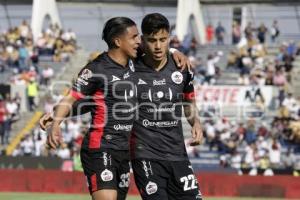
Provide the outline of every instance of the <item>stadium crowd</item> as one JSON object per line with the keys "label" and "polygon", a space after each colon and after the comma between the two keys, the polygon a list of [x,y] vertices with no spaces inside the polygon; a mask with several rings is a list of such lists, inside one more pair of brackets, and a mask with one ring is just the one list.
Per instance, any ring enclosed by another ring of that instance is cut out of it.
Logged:
{"label": "stadium crowd", "polygon": [[[34,41],[31,29],[26,20],[24,20],[18,27],[12,27],[7,30],[3,30],[0,34],[0,69],[3,79],[1,82],[6,83],[10,83],[10,85],[22,85],[26,87],[26,92],[29,111],[34,111],[36,107],[39,91],[41,87],[47,88],[50,84],[51,80],[56,73],[51,65],[60,62],[67,62],[75,51],[77,47],[76,42],[76,35],[70,28],[67,32],[59,28],[58,25],[52,24],[48,27],[38,36],[36,41]],[[20,105],[22,100],[19,94],[17,94],[13,98],[8,95],[0,97],[0,126],[1,146],[9,143],[12,124],[20,118]],[[45,65],[40,64],[40,59],[47,59],[49,62]]]}

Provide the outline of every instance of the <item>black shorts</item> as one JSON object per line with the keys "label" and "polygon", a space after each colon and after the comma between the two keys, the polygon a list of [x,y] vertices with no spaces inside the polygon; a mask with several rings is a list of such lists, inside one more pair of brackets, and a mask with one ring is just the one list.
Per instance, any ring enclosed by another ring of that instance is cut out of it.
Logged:
{"label": "black shorts", "polygon": [[90,152],[86,150],[82,149],[80,154],[85,176],[86,176],[88,182],[88,186],[90,194],[98,190],[105,189],[113,189],[117,190],[118,196],[117,200],[125,200],[128,191],[130,178],[129,151],[121,151],[110,149],[105,149],[98,152]]}
{"label": "black shorts", "polygon": [[184,161],[162,161],[146,159],[136,159],[132,161],[132,166],[134,174],[135,182],[143,199],[144,200],[165,200],[163,199],[172,200],[201,200],[202,198],[201,192],[200,192],[197,179],[194,173],[191,165],[188,160]]}

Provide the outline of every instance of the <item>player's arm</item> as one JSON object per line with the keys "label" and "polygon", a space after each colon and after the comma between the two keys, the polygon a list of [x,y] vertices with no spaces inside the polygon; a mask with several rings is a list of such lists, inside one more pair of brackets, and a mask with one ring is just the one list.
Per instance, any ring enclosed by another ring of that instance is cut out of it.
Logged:
{"label": "player's arm", "polygon": [[187,120],[192,127],[192,136],[193,140],[191,144],[192,145],[198,145],[200,144],[203,137],[203,134],[201,125],[200,120],[198,116],[198,111],[194,97],[186,100],[184,106],[184,112],[187,119]]}
{"label": "player's arm", "polygon": [[[90,112],[90,110],[89,105],[79,105],[81,104],[89,101],[85,101],[85,99],[83,100],[75,101],[72,106],[72,108],[71,110],[66,117],[71,117],[85,114],[89,112]],[[53,123],[53,116],[54,112],[57,108],[57,106],[56,105],[53,109],[53,113],[46,113],[41,117],[39,121],[39,125],[42,130],[45,130],[51,127]]]}
{"label": "player's arm", "polygon": [[193,140],[191,144],[192,145],[198,145],[200,144],[203,137],[203,134],[201,125],[198,113],[199,113],[196,103],[194,90],[193,81],[193,73],[189,71],[187,74],[187,76],[184,88],[184,112],[187,119],[187,120],[192,127],[192,136]]}
{"label": "player's arm", "polygon": [[62,140],[60,128],[60,124],[69,114],[71,110],[74,103],[79,100],[88,98],[86,96],[91,96],[95,93],[98,86],[104,82],[99,79],[99,73],[97,70],[97,64],[91,62],[80,71],[77,79],[74,83],[72,88],[69,92],[67,96],[66,96],[60,101],[55,110],[53,118],[53,122],[50,128],[50,132],[47,138],[47,143],[49,147],[54,149],[62,143]]}
{"label": "player's arm", "polygon": [[173,58],[178,68],[182,69],[180,70],[182,71],[187,68],[190,70],[192,69],[192,65],[188,57],[178,50],[174,48],[170,48],[169,51]]}
{"label": "player's arm", "polygon": [[51,127],[50,132],[47,139],[47,142],[50,148],[56,149],[63,141],[62,142],[62,137],[60,128],[60,124],[66,117],[69,113],[71,109],[73,104],[76,100],[76,98],[72,96],[71,92],[69,92],[69,94],[62,99],[57,106],[57,107],[54,113],[53,119],[53,123]]}

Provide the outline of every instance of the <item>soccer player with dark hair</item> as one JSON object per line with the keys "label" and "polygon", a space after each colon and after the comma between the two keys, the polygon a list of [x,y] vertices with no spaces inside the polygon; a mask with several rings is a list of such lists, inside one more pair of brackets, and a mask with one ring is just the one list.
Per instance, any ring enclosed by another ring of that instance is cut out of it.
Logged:
{"label": "soccer player with dark hair", "polygon": [[154,13],[145,16],[142,22],[142,43],[144,47],[145,55],[135,63],[136,69],[135,73],[137,86],[138,113],[138,117],[134,124],[133,130],[131,136],[131,158],[135,181],[141,195],[144,200],[162,200],[166,199],[171,200],[183,200],[202,199],[196,178],[186,152],[181,121],[183,106],[186,117],[192,128],[193,145],[199,144],[202,138],[202,131],[195,102],[193,82],[193,73],[188,70],[180,71],[176,66],[176,62],[168,55],[170,35],[170,28],[168,20],[162,15],[158,13]]}
{"label": "soccer player with dark hair", "polygon": [[[87,178],[90,193],[93,200],[106,200],[125,199],[128,190],[129,172],[130,168],[129,165],[128,140],[134,118],[130,117],[133,112],[132,106],[135,104],[134,95],[124,95],[125,91],[132,91],[132,86],[129,84],[134,68],[131,58],[137,57],[137,50],[140,44],[140,37],[135,22],[128,18],[124,17],[116,17],[107,21],[104,27],[102,36],[108,47],[108,52],[105,52],[89,63],[80,71],[77,79],[68,95],[61,100],[54,113],[53,122],[48,138],[48,143],[51,148],[56,148],[62,141],[60,124],[64,118],[68,115],[74,103],[82,99],[93,104],[89,108],[92,116],[92,120],[89,132],[85,137],[83,141],[80,155],[85,175]],[[115,103],[124,103],[119,109],[124,118],[117,123],[114,118],[113,107]]]}

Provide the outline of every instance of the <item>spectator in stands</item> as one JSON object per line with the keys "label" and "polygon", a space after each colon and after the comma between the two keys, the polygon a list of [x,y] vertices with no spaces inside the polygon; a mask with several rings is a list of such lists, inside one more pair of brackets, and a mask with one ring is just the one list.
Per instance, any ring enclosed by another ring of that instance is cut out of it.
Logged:
{"label": "spectator in stands", "polygon": [[241,38],[241,31],[239,23],[237,21],[233,21],[232,28],[232,44],[234,45],[239,43]]}
{"label": "spectator in stands", "polygon": [[255,143],[250,143],[252,144],[247,145],[245,149],[244,164],[246,168],[256,168],[258,164],[257,161],[258,163],[258,157],[259,159],[257,152],[257,148]]}
{"label": "spectator in stands", "polygon": [[19,56],[18,65],[19,63],[19,68],[21,71],[28,70],[29,54],[27,48],[23,45],[25,44],[20,44],[20,46],[18,50],[19,52],[18,51]]}
{"label": "spectator in stands", "polygon": [[42,156],[42,153],[44,149],[45,140],[43,140],[43,139],[40,132],[39,132],[36,139],[34,141],[34,156]]}
{"label": "spectator in stands", "polygon": [[281,146],[279,142],[278,142],[276,138],[273,138],[271,143],[269,147],[269,155],[270,163],[272,168],[279,168],[280,166],[280,162]]}
{"label": "spectator in stands", "polygon": [[217,42],[217,45],[223,45],[224,43],[225,29],[222,25],[221,22],[218,22],[218,25],[215,30],[215,34]]}
{"label": "spectator in stands", "polygon": [[265,43],[265,36],[268,30],[266,26],[265,27],[264,23],[260,23],[262,24],[257,28],[257,37],[260,43],[263,44]]}
{"label": "spectator in stands", "polygon": [[223,54],[224,53],[220,51],[214,54],[209,54],[207,57],[207,61],[206,65],[207,69],[206,68],[205,83],[206,83],[210,85],[215,83],[217,76],[218,78],[219,73],[219,69],[216,65],[220,60],[220,58]]}
{"label": "spectator in stands", "polygon": [[294,98],[292,93],[290,91],[287,95],[287,97],[283,100],[282,105],[289,113],[289,116],[293,115],[294,117],[298,115],[299,105],[295,98]]}
{"label": "spectator in stands", "polygon": [[52,79],[54,75],[54,70],[50,67],[47,65],[46,66],[42,71],[42,82],[45,86],[49,86],[50,82],[51,78]]}
{"label": "spectator in stands", "polygon": [[247,26],[246,26],[244,31],[246,39],[249,41],[250,40],[253,38],[253,33],[254,29],[252,25],[252,22],[248,22]]}
{"label": "spectator in stands", "polygon": [[51,113],[55,104],[55,103],[51,96],[47,96],[44,104],[44,112],[47,113]]}
{"label": "spectator in stands", "polygon": [[26,39],[32,38],[32,36],[30,28],[26,20],[23,20],[21,25],[18,27],[20,35],[20,38],[19,38],[23,44],[25,43]]}
{"label": "spectator in stands", "polygon": [[280,69],[276,71],[274,76],[273,79],[273,84],[278,87],[282,87],[280,86],[284,87],[285,86],[287,82],[284,70],[282,67],[281,69]]}
{"label": "spectator in stands", "polygon": [[282,160],[283,165],[285,169],[290,170],[292,171],[294,167],[294,166],[296,163],[296,159],[293,153],[293,152],[292,148],[289,147],[286,153],[284,153],[281,160]]}
{"label": "spectator in stands", "polygon": [[242,174],[241,167],[242,167],[241,162],[242,164],[242,155],[236,150],[234,150],[231,156],[230,161],[230,165],[232,168],[237,170],[238,172],[238,174]]}
{"label": "spectator in stands", "polygon": [[20,146],[22,150],[22,154],[26,156],[30,156],[33,155],[34,149],[34,144],[32,136],[29,134],[28,134],[23,138],[25,139],[21,142]]}
{"label": "spectator in stands", "polygon": [[237,69],[238,55],[235,51],[230,51],[229,55],[228,53],[227,62],[227,69]]}
{"label": "spectator in stands", "polygon": [[276,40],[280,34],[279,25],[278,27],[278,22],[279,21],[275,20],[273,21],[273,25],[272,25],[270,33],[271,33],[271,40],[273,43],[277,41]]}
{"label": "spectator in stands", "polygon": [[18,112],[18,106],[16,102],[8,95],[6,99],[6,109],[7,113],[6,115],[6,119],[4,123],[4,125],[5,139],[7,144],[9,143],[9,139],[11,134],[11,128],[13,123],[17,121],[20,117],[19,113]]}
{"label": "spectator in stands", "polygon": [[38,86],[36,80],[33,78],[31,78],[27,86],[27,92],[29,107],[30,111],[34,111],[34,110],[36,106],[35,102],[37,97],[38,97]]}
{"label": "spectator in stands", "polygon": [[[245,136],[245,140],[247,144],[250,144],[255,143],[257,136],[255,129],[255,125],[254,122],[255,124],[254,120],[249,120],[248,123],[246,130]],[[255,146],[256,148],[256,145]]]}
{"label": "spectator in stands", "polygon": [[209,23],[206,27],[206,40],[207,44],[211,44],[213,40],[214,36],[214,29],[211,23]]}
{"label": "spectator in stands", "polygon": [[216,138],[216,130],[215,128],[212,120],[208,120],[205,124],[205,128],[204,130],[206,131],[204,131],[206,139],[206,143],[210,144],[209,145],[209,148],[211,151],[216,144],[217,143]]}

